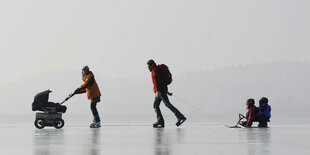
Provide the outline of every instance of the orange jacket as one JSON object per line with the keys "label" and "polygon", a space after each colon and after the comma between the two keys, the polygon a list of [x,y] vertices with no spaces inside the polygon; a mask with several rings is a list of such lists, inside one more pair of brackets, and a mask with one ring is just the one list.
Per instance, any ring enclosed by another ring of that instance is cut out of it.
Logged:
{"label": "orange jacket", "polygon": [[102,96],[101,95],[101,94],[98,86],[94,78],[94,76],[92,72],[90,72],[86,75],[82,76],[82,80],[85,82],[79,87],[81,93],[85,93],[86,91],[88,99],[89,100],[90,100],[96,97]]}

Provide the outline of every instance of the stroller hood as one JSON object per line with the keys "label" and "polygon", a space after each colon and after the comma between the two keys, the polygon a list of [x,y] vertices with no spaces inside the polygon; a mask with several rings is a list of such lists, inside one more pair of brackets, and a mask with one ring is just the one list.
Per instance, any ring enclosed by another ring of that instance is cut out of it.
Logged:
{"label": "stroller hood", "polygon": [[38,102],[42,104],[46,104],[48,101],[49,97],[49,93],[53,92],[49,90],[47,90],[42,92],[41,92],[35,95],[34,100],[34,102]]}
{"label": "stroller hood", "polygon": [[49,102],[48,100],[49,98],[49,93],[53,92],[49,90],[47,90],[42,92],[41,92],[35,95],[34,100],[32,104],[32,111],[45,111],[45,112],[49,111],[53,111],[65,113],[66,109],[67,109],[66,106],[62,106],[58,103]]}

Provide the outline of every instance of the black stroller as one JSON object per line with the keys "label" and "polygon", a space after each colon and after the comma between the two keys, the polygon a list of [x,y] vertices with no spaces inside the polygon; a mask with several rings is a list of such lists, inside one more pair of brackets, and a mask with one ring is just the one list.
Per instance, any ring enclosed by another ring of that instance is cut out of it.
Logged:
{"label": "black stroller", "polygon": [[61,105],[65,102],[75,94],[70,94],[63,102],[59,103],[48,102],[49,94],[53,91],[47,90],[37,94],[34,98],[34,100],[32,104],[32,110],[35,111],[43,111],[41,112],[37,112],[36,114],[36,118],[34,124],[38,129],[41,129],[45,127],[46,126],[53,126],[58,129],[62,128],[64,125],[64,121],[62,118],[62,113],[65,113],[68,107]]}

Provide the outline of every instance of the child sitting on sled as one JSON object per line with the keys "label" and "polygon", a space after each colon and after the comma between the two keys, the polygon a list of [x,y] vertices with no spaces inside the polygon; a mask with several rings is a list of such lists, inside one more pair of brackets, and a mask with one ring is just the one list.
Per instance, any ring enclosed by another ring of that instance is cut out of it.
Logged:
{"label": "child sitting on sled", "polygon": [[251,98],[247,100],[246,104],[248,112],[247,112],[245,117],[246,119],[246,121],[240,121],[240,125],[241,125],[245,127],[251,127],[254,121],[255,122],[259,122],[259,108],[255,106],[255,100]]}

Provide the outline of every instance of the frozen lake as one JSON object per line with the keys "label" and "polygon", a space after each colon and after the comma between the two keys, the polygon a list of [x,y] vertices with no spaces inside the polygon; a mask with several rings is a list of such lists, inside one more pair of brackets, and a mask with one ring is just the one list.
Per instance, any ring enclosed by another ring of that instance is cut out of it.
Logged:
{"label": "frozen lake", "polygon": [[1,154],[11,154],[56,155],[66,155],[70,154],[81,155],[101,155],[99,154],[112,155],[135,155],[139,154],[148,155],[177,155],[224,154],[262,154],[266,155],[271,154],[310,154],[310,126],[306,125],[282,126],[273,126],[269,128],[262,129],[256,128],[249,129],[241,128],[227,128],[223,126],[187,125],[177,128],[174,126],[168,126],[163,129],[154,129],[150,126],[130,126],[106,125],[99,129],[91,129],[86,125],[72,125],[68,124],[62,129],[47,128],[40,130],[30,125],[12,125],[10,126],[0,125],[0,150]]}

